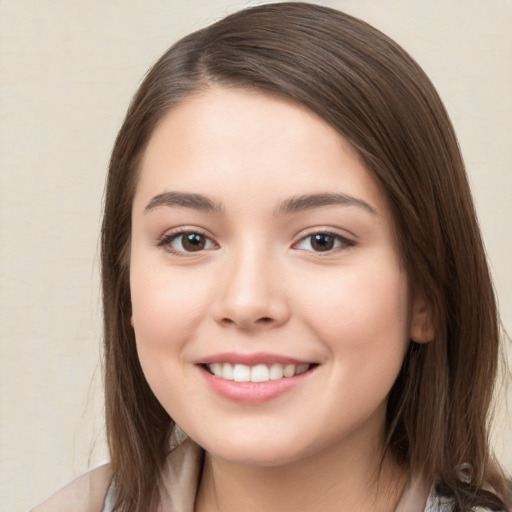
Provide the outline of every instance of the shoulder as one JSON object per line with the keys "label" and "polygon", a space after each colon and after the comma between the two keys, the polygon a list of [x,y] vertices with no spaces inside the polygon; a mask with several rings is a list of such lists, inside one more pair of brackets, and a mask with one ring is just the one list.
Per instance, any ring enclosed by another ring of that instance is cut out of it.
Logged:
{"label": "shoulder", "polygon": [[112,472],[109,464],[105,464],[79,477],[45,501],[31,510],[30,512],[101,512],[103,509],[107,493],[112,480]]}
{"label": "shoulder", "polygon": [[[29,512],[111,512],[116,499],[116,488],[110,464],[105,464],[83,475],[75,480],[42,503],[34,508]],[[163,509],[168,510],[193,510],[196,492],[202,469],[204,451],[197,444],[187,438],[169,453],[163,468],[162,480],[164,484],[160,491]]]}

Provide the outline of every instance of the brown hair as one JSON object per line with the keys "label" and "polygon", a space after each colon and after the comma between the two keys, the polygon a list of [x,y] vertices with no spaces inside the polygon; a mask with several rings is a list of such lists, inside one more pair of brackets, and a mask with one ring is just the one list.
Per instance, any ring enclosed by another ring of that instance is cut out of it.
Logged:
{"label": "brown hair", "polygon": [[427,298],[436,328],[435,340],[425,344],[411,343],[400,374],[390,394],[388,404],[388,448],[399,462],[428,481],[438,478],[440,491],[454,497],[458,510],[469,510],[477,504],[503,508],[502,500],[482,489],[488,486],[508,502],[511,487],[489,454],[487,420],[496,375],[499,347],[499,330],[495,299],[474,208],[457,141],[445,109],[429,79],[409,55],[389,38],[360,20],[331,9],[304,3],[279,3],[240,11],[181,40],[163,55],[148,74],[134,98],[114,146],[108,177],[102,233],[102,269],[105,337],[105,375],[107,431],[118,498],[116,511],[146,511],[157,504],[157,481],[176,426],[148,387],[139,363],[130,322],[129,253],[132,202],[142,153],[155,127],[164,114],[185,97],[217,83],[229,87],[250,88],[289,99],[313,111],[331,125],[357,149],[390,204],[400,253],[411,284]]}

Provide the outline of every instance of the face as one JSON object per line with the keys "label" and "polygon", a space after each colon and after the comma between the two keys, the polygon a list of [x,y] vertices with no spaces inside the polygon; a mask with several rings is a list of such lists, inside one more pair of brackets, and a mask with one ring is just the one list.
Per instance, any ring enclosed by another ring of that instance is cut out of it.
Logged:
{"label": "face", "polygon": [[133,206],[130,280],[134,328],[141,365],[155,396],[182,429],[212,455],[230,462],[254,465],[275,465],[308,457],[327,450],[382,440],[387,396],[401,366],[414,323],[406,276],[400,266],[385,200],[360,159],[348,143],[320,118],[296,105],[259,93],[233,89],[214,88],[188,99],[167,113],[155,130],[143,158]]}

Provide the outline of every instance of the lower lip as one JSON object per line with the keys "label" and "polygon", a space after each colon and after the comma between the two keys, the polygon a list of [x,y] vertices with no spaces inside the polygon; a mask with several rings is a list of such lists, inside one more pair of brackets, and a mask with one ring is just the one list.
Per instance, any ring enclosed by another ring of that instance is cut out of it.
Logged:
{"label": "lower lip", "polygon": [[314,371],[314,367],[302,374],[277,380],[272,380],[257,383],[251,382],[238,382],[217,377],[208,372],[204,367],[200,366],[200,370],[211,389],[220,396],[235,401],[247,403],[258,403],[268,401],[286,393],[301,385],[310,375]]}

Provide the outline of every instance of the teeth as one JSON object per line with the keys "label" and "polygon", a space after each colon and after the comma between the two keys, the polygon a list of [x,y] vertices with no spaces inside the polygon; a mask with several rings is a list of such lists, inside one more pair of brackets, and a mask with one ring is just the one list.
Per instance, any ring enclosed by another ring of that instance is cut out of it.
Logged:
{"label": "teeth", "polygon": [[226,380],[234,380],[233,372],[233,368],[231,364],[225,362],[222,366],[222,374],[220,375],[219,376]]}
{"label": "teeth", "polygon": [[302,365],[297,365],[295,372],[295,375],[299,375],[305,373],[309,368],[309,364],[300,364]]}
{"label": "teeth", "polygon": [[284,377],[291,377],[295,375],[295,365],[291,364],[285,366],[283,371]]}
{"label": "teeth", "polygon": [[283,366],[279,364],[273,364],[270,368],[270,380],[278,380],[282,378],[283,378]]}
{"label": "teeth", "polygon": [[218,377],[222,377],[223,373],[223,365],[219,363],[214,363],[208,366],[212,374]]}
{"label": "teeth", "polygon": [[265,382],[269,380],[270,378],[270,374],[269,369],[266,365],[262,364],[252,367],[251,372],[251,379],[250,377],[251,382]]}
{"label": "teeth", "polygon": [[305,373],[310,368],[310,364],[301,364],[297,365],[293,364],[284,365],[276,363],[269,366],[262,364],[251,366],[240,364],[233,365],[229,363],[213,363],[206,365],[210,372],[217,377],[227,380],[233,380],[237,382],[266,382],[270,380],[278,380],[284,378],[288,378]]}
{"label": "teeth", "polygon": [[233,380],[237,382],[247,382],[251,381],[251,370],[249,366],[244,365],[240,364],[236,364],[233,369]]}

